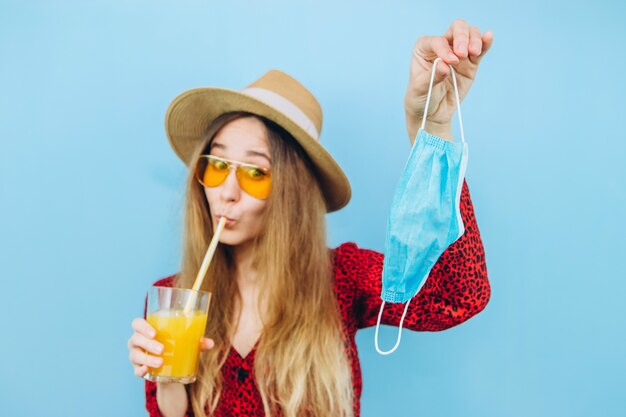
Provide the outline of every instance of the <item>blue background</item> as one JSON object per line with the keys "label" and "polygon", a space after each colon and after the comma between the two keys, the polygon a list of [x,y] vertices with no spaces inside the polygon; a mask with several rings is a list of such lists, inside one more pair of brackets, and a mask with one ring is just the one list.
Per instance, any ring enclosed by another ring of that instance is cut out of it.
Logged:
{"label": "blue background", "polygon": [[[496,39],[462,108],[470,154],[467,178],[486,252],[493,297],[484,312],[458,327],[439,333],[405,333],[398,352],[381,358],[373,348],[373,328],[357,335],[364,375],[363,416],[626,416],[626,327],[624,323],[626,202],[624,119],[626,14],[622,2],[552,1],[531,0],[507,4],[495,1],[382,2],[346,1],[266,2],[148,1],[1,1],[0,8],[0,263],[3,269],[1,409],[6,416],[143,416],[143,381],[133,376],[126,345],[132,319],[142,313],[144,292],[155,279],[178,271],[185,168],[170,149],[162,128],[165,109],[176,95],[192,87],[210,85],[241,89],[272,67],[293,74],[317,95],[325,111],[322,141],[345,170],[353,185],[353,199],[347,208],[328,217],[330,247],[348,240],[382,252],[391,197],[410,150],[404,123],[403,102],[413,44],[420,35],[441,35],[455,18],[463,18],[485,31],[492,28]],[[383,345],[393,344],[396,329],[384,328]]]}

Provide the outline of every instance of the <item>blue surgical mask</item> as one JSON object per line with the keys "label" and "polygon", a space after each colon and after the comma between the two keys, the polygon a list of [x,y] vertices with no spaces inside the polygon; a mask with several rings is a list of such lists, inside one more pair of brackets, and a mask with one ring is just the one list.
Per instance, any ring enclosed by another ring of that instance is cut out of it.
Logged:
{"label": "blue surgical mask", "polygon": [[[460,197],[468,160],[468,148],[464,138],[459,96],[454,69],[450,66],[455,91],[462,142],[451,142],[426,132],[424,128],[437,64],[441,57],[434,61],[423,119],[407,163],[395,192],[391,207],[387,230],[382,279],[382,302],[378,318],[375,335],[375,348],[383,356],[395,351],[400,343],[403,323],[411,299],[420,291],[433,267],[443,252],[463,234],[465,230],[460,211]],[[378,345],[378,332],[383,311],[386,302],[393,303],[406,303],[399,326],[396,344],[390,351],[382,352]]]}

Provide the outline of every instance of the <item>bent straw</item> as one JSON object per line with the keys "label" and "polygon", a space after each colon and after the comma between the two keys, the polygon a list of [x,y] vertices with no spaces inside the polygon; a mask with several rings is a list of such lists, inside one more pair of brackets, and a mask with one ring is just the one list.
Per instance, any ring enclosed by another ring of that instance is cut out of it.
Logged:
{"label": "bent straw", "polygon": [[195,300],[196,295],[201,286],[204,276],[205,276],[217,246],[219,238],[227,220],[225,217],[221,217],[216,230],[210,243],[196,278],[192,287],[192,291],[194,291],[188,300],[184,310],[186,316],[190,312],[192,304]]}

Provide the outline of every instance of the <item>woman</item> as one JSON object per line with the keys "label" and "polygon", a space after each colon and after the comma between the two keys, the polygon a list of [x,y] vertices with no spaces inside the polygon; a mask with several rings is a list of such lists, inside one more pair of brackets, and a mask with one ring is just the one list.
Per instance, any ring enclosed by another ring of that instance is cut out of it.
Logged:
{"label": "woman", "polygon": [[[218,416],[358,416],[362,381],[354,336],[358,329],[375,325],[380,302],[383,255],[348,242],[330,251],[326,246],[325,213],[345,207],[350,197],[350,185],[340,168],[319,143],[322,110],[312,94],[294,79],[278,71],[270,71],[242,92],[211,88],[190,90],[173,101],[166,116],[166,127],[173,149],[190,167],[187,185],[183,257],[180,273],[157,281],[155,285],[190,288],[220,217],[228,219],[212,262],[203,283],[203,289],[213,293],[212,300],[197,382],[187,385],[146,382],[146,406],[151,416],[213,415]],[[483,309],[490,295],[483,249],[466,182],[462,186],[461,211],[466,233],[443,253],[431,271],[427,283],[410,306],[402,327],[417,331],[441,331],[465,321]],[[457,19],[443,37],[421,37],[415,45],[405,103],[409,139],[414,139],[423,111],[433,61],[440,56],[444,61],[437,67],[431,107],[425,131],[451,141],[451,121],[454,109],[454,96],[447,63],[455,65],[461,99],[468,92],[480,61],[493,42],[493,36]],[[153,339],[155,332],[142,317],[132,321],[135,332],[129,340],[130,359],[136,375],[143,377],[150,367],[160,367],[162,346]],[[403,310],[401,303],[386,307],[381,323],[398,326]]]}

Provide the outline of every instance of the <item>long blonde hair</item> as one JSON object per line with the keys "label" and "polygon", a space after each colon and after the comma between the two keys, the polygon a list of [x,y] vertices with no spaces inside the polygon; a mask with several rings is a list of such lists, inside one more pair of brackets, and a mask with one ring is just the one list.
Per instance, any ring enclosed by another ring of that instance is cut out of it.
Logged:
{"label": "long blonde hair", "polygon": [[[272,188],[264,218],[264,229],[255,240],[254,262],[261,290],[258,305],[266,305],[267,309],[261,317],[264,325],[255,356],[254,375],[267,417],[281,415],[286,417],[319,416],[353,417],[354,413],[351,368],[345,350],[347,343],[335,294],[330,254],[326,244],[325,201],[308,156],[290,134],[269,120],[248,113],[232,112],[221,116],[211,123],[193,155],[187,180],[181,272],[176,277],[175,286],[190,288],[194,280],[213,233],[208,204],[202,187],[194,177],[193,168],[199,156],[208,150],[211,142],[220,129],[232,120],[243,117],[257,117],[265,124],[272,160]],[[231,348],[230,338],[235,330],[235,299],[241,300],[234,274],[235,268],[231,246],[219,244],[201,288],[213,293],[205,336],[215,340],[216,346],[201,355],[198,378],[189,388],[195,416],[213,415],[221,396],[222,382],[221,369]]]}

